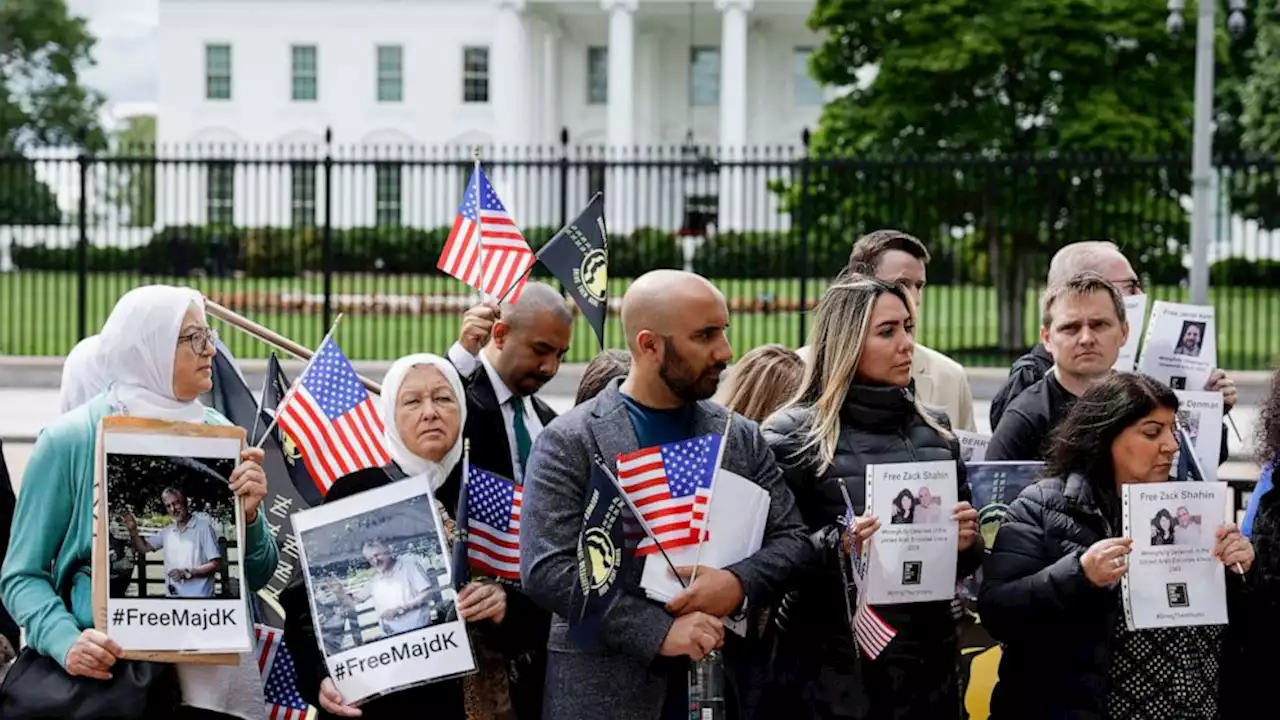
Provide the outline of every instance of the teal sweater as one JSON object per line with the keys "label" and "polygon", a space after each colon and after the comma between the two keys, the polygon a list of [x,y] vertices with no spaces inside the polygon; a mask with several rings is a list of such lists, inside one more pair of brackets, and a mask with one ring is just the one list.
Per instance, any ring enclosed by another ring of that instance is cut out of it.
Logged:
{"label": "teal sweater", "polygon": [[[66,655],[84,628],[94,627],[91,574],[93,498],[97,429],[100,419],[110,412],[105,394],[100,396],[60,418],[41,432],[24,473],[12,527],[11,541],[0,579],[0,599],[26,633],[27,645],[65,665]],[[278,549],[260,510],[256,519],[246,527],[245,577],[251,590],[256,591],[267,584],[278,563]],[[206,409],[205,423],[225,425],[229,422],[212,409]],[[58,589],[71,588],[71,611],[65,606]]]}

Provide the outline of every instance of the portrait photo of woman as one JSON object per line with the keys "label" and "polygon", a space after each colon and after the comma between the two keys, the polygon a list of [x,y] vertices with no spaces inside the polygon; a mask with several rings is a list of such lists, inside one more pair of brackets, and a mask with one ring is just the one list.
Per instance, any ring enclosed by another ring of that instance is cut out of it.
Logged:
{"label": "portrait photo of woman", "polygon": [[917,501],[914,495],[908,489],[903,489],[894,499],[891,520],[891,524],[913,524],[914,522]]}
{"label": "portrait photo of woman", "polygon": [[1161,509],[1151,521],[1151,545],[1156,546],[1174,544],[1175,525],[1172,514],[1166,509]]}

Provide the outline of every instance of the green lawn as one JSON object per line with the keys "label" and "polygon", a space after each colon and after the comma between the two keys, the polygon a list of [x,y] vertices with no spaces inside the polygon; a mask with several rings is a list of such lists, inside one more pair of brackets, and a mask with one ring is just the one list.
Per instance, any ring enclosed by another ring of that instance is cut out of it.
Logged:
{"label": "green lawn", "polygon": [[[71,273],[19,272],[0,275],[0,355],[64,355],[76,343],[79,294],[77,277]],[[1008,355],[997,352],[997,306],[994,288],[979,286],[932,286],[926,290],[921,328],[921,341],[970,365],[1003,365],[1009,361]],[[1241,370],[1265,368],[1280,351],[1280,289],[1214,287],[1211,297],[1218,310],[1219,359],[1226,368]],[[338,332],[339,342],[352,359],[388,359],[412,352],[445,350],[456,336],[460,315],[390,316],[351,313],[343,320]],[[86,287],[87,333],[97,332],[119,295],[138,284],[160,282],[188,284],[210,294],[233,292],[288,292],[322,295],[324,282],[318,277],[274,279],[183,279],[91,274]],[[419,295],[462,295],[462,284],[444,276],[412,276],[337,275],[333,280],[334,295],[406,294]],[[738,353],[770,341],[795,346],[802,342],[799,314],[793,310],[761,311],[735,311],[731,336]],[[250,318],[310,347],[319,342],[325,331],[321,311],[247,312]],[[739,300],[799,300],[803,283],[795,279],[717,280],[728,297]],[[251,337],[224,327],[224,336],[237,357],[265,357],[269,348]],[[579,317],[569,362],[585,362],[598,350],[588,325]],[[1037,339],[1037,290],[1030,290],[1025,321],[1027,346]],[[1152,293],[1158,299],[1186,301],[1186,293],[1175,287],[1160,287]],[[607,342],[612,348],[624,345],[616,316],[607,325]],[[803,289],[810,302],[819,296],[826,281],[810,280]],[[611,293],[617,298],[627,288],[627,279],[611,280]]]}

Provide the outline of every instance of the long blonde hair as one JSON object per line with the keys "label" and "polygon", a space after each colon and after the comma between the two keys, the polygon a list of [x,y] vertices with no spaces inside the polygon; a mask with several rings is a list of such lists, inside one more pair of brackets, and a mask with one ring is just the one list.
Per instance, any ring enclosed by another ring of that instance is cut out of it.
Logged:
{"label": "long blonde hair", "polygon": [[795,352],[775,342],[755,348],[744,355],[732,368],[728,376],[713,399],[749,419],[760,422],[791,399],[798,389],[803,370],[803,362]]}
{"label": "long blonde hair", "polygon": [[[875,302],[886,293],[901,299],[913,321],[916,315],[914,304],[901,286],[861,274],[850,273],[841,276],[826,290],[813,315],[814,323],[809,336],[810,355],[799,390],[787,406],[812,405],[813,411],[806,428],[802,452],[817,449],[819,473],[826,471],[833,462],[840,429],[840,411],[856,375],[864,345],[871,328],[871,320]],[[917,412],[925,423],[950,441],[954,436],[927,411],[917,398],[914,402]]]}

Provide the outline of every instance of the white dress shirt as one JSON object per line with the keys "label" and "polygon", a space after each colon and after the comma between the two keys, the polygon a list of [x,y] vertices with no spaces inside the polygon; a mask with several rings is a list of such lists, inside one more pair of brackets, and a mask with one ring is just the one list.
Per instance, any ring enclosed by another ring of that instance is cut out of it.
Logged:
{"label": "white dress shirt", "polygon": [[505,384],[483,351],[478,356],[473,356],[459,343],[455,343],[448,352],[448,358],[462,377],[470,378],[476,370],[477,362],[483,366],[487,374],[502,412],[514,475],[513,480],[518,484],[522,484],[522,470],[520,466],[513,424],[514,418],[513,402],[522,402],[524,407],[524,421],[532,443],[536,440],[543,428],[542,422],[535,410],[530,397],[516,395]]}

